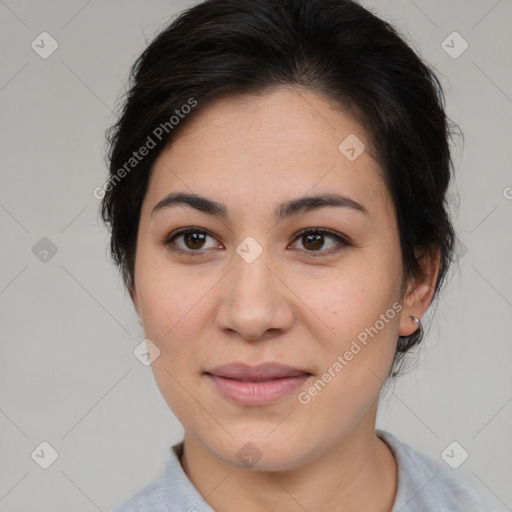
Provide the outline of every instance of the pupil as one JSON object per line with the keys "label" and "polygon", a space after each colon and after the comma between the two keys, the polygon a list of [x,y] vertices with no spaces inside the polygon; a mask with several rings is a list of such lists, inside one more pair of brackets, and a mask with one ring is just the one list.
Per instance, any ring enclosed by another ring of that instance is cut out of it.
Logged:
{"label": "pupil", "polygon": [[[201,233],[194,233],[190,234],[190,233],[185,235],[186,240],[189,248],[200,248],[201,244],[204,240],[205,235]],[[192,240],[192,241],[191,245],[188,244],[188,242]]]}
{"label": "pupil", "polygon": [[306,235],[306,239],[308,240],[305,246],[308,247],[309,240],[310,240],[314,239],[313,243],[314,247],[310,247],[310,248],[315,249],[319,249],[322,247],[323,243],[322,241],[319,245],[318,242],[322,240],[323,235],[319,234],[308,234],[310,235]]}

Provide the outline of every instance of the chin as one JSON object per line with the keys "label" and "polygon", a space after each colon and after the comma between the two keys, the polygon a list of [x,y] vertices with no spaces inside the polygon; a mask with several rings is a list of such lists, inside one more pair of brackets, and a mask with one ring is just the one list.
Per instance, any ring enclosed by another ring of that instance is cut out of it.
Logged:
{"label": "chin", "polygon": [[[257,471],[278,471],[289,470],[299,466],[311,456],[312,446],[311,442],[300,438],[294,439],[294,435],[285,429],[278,433],[279,425],[274,432],[275,424],[270,428],[259,430],[254,428],[242,430],[237,436],[233,431],[233,438],[225,435],[222,443],[219,443],[219,437],[203,441],[207,449],[214,455],[225,463],[238,469],[247,469]],[[227,429],[231,432],[228,425]]]}

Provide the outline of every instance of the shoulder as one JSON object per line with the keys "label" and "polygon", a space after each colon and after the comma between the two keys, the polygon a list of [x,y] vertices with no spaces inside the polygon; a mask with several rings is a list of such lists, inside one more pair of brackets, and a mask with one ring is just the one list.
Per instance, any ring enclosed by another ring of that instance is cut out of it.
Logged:
{"label": "shoulder", "polygon": [[127,500],[109,512],[171,512],[175,511],[192,512],[214,512],[209,506],[188,478],[181,465],[179,458],[183,448],[183,440],[169,448],[167,454],[164,472],[159,479],[149,484]]}
{"label": "shoulder", "polygon": [[167,512],[168,510],[165,501],[165,497],[163,491],[162,478],[159,479],[146,486],[130,498],[110,511],[111,512],[138,512],[142,511],[149,512]]}
{"label": "shoulder", "polygon": [[398,481],[396,497],[392,512],[398,511],[409,512],[421,510],[426,512],[430,511],[443,512],[488,512],[488,507],[469,481],[455,470],[438,462],[415,450],[408,445],[398,440],[393,434],[377,429],[376,434],[390,447],[394,454],[398,465]]}

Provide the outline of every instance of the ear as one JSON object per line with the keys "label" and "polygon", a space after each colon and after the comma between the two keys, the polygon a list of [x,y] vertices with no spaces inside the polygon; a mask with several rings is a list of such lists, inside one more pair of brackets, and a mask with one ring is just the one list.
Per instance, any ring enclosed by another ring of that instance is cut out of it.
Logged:
{"label": "ear", "polygon": [[426,250],[418,259],[420,267],[420,272],[418,276],[411,279],[408,284],[406,293],[403,299],[403,311],[400,320],[399,331],[399,335],[403,336],[407,336],[411,335],[418,330],[418,326],[411,316],[412,315],[420,319],[430,305],[434,296],[435,286],[439,270],[440,262],[440,252],[437,248],[433,250]]}

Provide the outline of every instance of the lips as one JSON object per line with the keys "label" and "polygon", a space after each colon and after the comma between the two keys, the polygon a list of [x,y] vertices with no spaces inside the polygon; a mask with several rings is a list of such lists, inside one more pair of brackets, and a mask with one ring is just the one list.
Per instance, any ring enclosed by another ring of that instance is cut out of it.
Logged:
{"label": "lips", "polygon": [[220,366],[206,372],[216,376],[243,381],[261,381],[291,377],[296,377],[308,373],[308,372],[279,364],[272,363],[255,366],[234,363]]}
{"label": "lips", "polygon": [[253,366],[242,363],[231,363],[207,370],[205,374],[218,392],[230,401],[240,405],[251,406],[274,404],[300,386],[311,376],[310,372],[276,363],[270,363]]}

